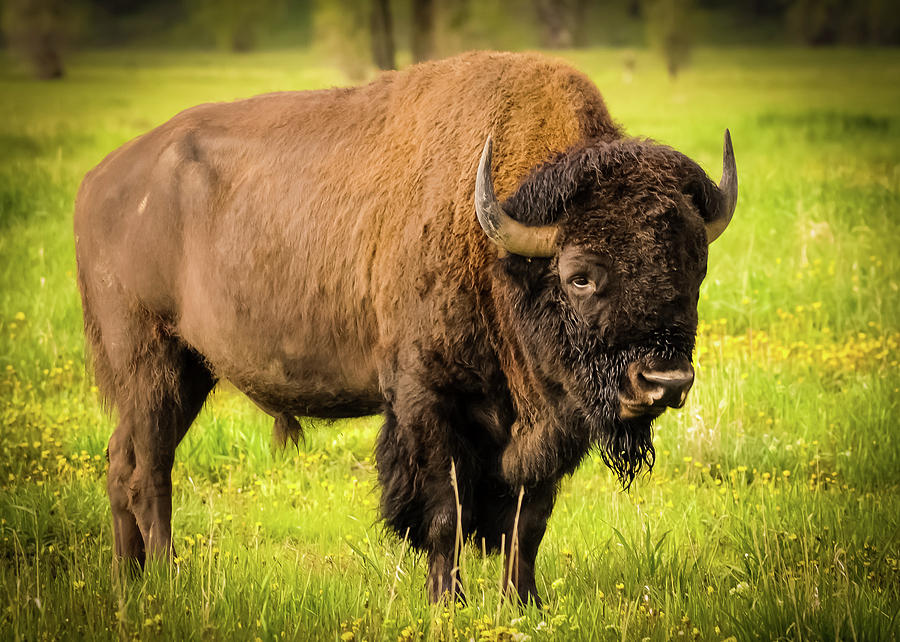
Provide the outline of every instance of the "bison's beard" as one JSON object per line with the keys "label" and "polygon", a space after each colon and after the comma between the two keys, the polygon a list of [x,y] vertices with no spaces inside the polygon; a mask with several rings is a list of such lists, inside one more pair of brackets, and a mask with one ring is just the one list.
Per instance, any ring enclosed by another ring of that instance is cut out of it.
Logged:
{"label": "bison's beard", "polygon": [[625,379],[628,365],[649,355],[664,360],[682,358],[690,360],[694,341],[694,333],[676,326],[662,330],[635,331],[624,345],[616,345],[594,331],[570,319],[564,328],[565,336],[562,341],[566,348],[562,351],[563,367],[569,365],[575,375],[569,389],[569,397],[574,401],[573,420],[578,429],[590,435],[592,445],[597,447],[603,460],[618,477],[624,488],[628,488],[639,473],[652,470],[655,459],[655,453],[652,441],[652,416],[643,416],[625,420],[620,417],[619,389]]}
{"label": "bison's beard", "polygon": [[574,401],[571,419],[573,429],[590,436],[590,444],[597,448],[604,462],[616,475],[624,488],[628,488],[639,473],[652,470],[655,459],[655,453],[652,441],[652,416],[640,417],[624,420],[619,415],[618,391],[629,363],[638,356],[638,351],[633,349],[625,351],[604,351],[595,346],[587,353],[582,353],[574,369],[576,374],[569,397]]}
{"label": "bison's beard", "polygon": [[523,436],[510,444],[503,456],[502,468],[507,481],[526,485],[550,477],[560,477],[573,471],[591,448],[597,448],[603,460],[616,475],[624,488],[628,488],[636,476],[652,469],[655,459],[652,437],[652,417],[648,416],[624,420],[619,415],[619,391],[629,364],[650,354],[662,359],[691,357],[694,333],[684,328],[632,332],[623,340],[615,342],[589,328],[557,302],[546,301],[519,318],[537,340],[532,345],[534,360],[541,372],[535,374],[541,390],[532,390],[527,394],[541,399],[540,424],[523,430]]}

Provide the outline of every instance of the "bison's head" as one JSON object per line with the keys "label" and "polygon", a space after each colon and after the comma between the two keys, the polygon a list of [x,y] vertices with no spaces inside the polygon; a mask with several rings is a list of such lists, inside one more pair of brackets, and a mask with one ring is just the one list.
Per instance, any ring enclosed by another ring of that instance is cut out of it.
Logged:
{"label": "bison's head", "polygon": [[536,169],[502,205],[495,197],[491,177],[491,139],[485,145],[476,181],[476,210],[483,230],[502,250],[494,276],[499,319],[509,360],[514,361],[512,387],[524,389],[516,402],[520,413],[551,425],[531,454],[525,446],[503,466],[519,482],[557,470],[571,468],[591,444],[599,444],[605,460],[627,484],[643,466],[652,466],[651,421],[670,407],[682,407],[694,378],[691,358],[695,340],[699,287],[706,273],[708,244],[717,238],[730,222],[737,198],[737,178],[730,137],[726,130],[723,180],[716,186],[696,163],[670,148],[639,140],[583,143]]}

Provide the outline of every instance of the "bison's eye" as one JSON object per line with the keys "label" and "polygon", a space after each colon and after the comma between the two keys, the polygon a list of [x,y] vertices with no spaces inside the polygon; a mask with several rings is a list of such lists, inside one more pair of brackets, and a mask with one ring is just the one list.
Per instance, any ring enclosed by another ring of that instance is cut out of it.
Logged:
{"label": "bison's eye", "polygon": [[558,264],[560,282],[571,304],[586,322],[593,324],[602,324],[609,308],[608,284],[610,279],[610,272],[606,266],[607,259],[584,248],[570,246],[563,249],[560,253]]}
{"label": "bison's eye", "polygon": [[596,288],[595,284],[585,275],[578,275],[571,278],[569,282],[573,287],[585,293],[595,290]]}

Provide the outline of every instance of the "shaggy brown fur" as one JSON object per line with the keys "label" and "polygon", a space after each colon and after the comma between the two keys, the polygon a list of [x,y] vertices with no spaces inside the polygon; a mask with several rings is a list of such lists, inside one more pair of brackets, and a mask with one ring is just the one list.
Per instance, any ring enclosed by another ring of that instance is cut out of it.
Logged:
{"label": "shaggy brown fur", "polygon": [[[389,525],[429,555],[429,592],[433,600],[457,586],[452,562],[457,526],[450,463],[455,463],[462,506],[462,532],[495,548],[512,541],[519,488],[525,487],[510,580],[523,599],[537,598],[533,565],[561,477],[572,471],[594,443],[626,482],[652,460],[649,417],[622,419],[617,411],[629,364],[690,360],[695,329],[697,292],[707,264],[703,220],[715,205],[718,192],[699,167],[677,152],[645,141],[625,139],[590,80],[563,64],[535,55],[473,53],[384,75],[371,84],[357,88],[271,94],[237,102],[195,106],[112,153],[85,178],[77,199],[75,226],[79,281],[98,385],[118,411],[119,423],[110,441],[109,490],[118,556],[142,561],[147,554],[171,554],[171,470],[175,449],[218,379],[228,379],[274,417],[280,438],[300,432],[294,416],[349,417],[384,411],[385,423],[376,444],[383,513]],[[559,245],[595,252],[610,274],[602,321],[574,305],[561,286],[557,260],[502,256],[477,224],[472,196],[480,151],[488,134],[494,137],[494,183],[508,213],[526,223],[560,223]]]}

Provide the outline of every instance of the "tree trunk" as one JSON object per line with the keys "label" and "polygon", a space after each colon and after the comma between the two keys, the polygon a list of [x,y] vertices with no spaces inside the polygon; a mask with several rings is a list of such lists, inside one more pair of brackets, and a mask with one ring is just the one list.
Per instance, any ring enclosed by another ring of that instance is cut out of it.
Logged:
{"label": "tree trunk", "polygon": [[373,0],[370,25],[373,59],[380,70],[389,70],[395,68],[395,56],[393,30],[389,0]]}
{"label": "tree trunk", "polygon": [[434,54],[434,0],[413,0],[412,5],[412,53],[414,62],[421,62],[432,58]]}
{"label": "tree trunk", "polygon": [[572,43],[574,47],[584,47],[588,45],[590,38],[588,15],[589,0],[574,0],[572,7],[572,33],[573,31]]}
{"label": "tree trunk", "polygon": [[67,0],[8,0],[4,8],[0,0],[0,8],[4,9],[3,21],[4,35],[8,40],[10,47],[18,52],[31,64],[35,77],[39,79],[56,79],[64,76],[63,52],[66,44],[67,36],[72,32],[67,22],[71,17],[71,11],[68,7]]}
{"label": "tree trunk", "polygon": [[535,0],[535,7],[540,28],[542,46],[553,49],[557,49],[571,47],[573,43],[573,37],[572,10],[573,0]]}
{"label": "tree trunk", "polygon": [[28,53],[36,78],[43,80],[57,79],[64,77],[64,69],[59,44],[53,36],[44,33],[35,35],[34,39],[29,43]]}

